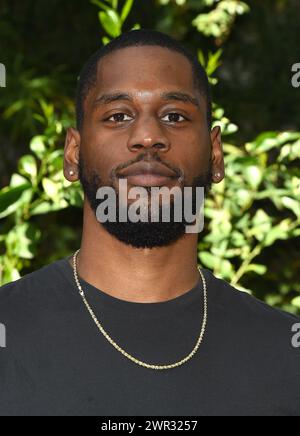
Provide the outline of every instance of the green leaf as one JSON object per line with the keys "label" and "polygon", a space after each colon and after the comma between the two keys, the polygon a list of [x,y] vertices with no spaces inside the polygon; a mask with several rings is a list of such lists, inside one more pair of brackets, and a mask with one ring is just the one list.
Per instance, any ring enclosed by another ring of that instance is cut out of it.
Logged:
{"label": "green leaf", "polygon": [[31,140],[30,144],[30,148],[33,153],[40,159],[42,159],[43,158],[46,151],[46,147],[44,143],[44,137],[42,136],[36,136]]}
{"label": "green leaf", "polygon": [[246,167],[244,172],[245,178],[248,183],[251,187],[253,189],[257,189],[260,184],[262,180],[262,169],[257,166],[251,165],[253,166],[250,166]]}
{"label": "green leaf", "polygon": [[21,174],[28,176],[33,180],[36,178],[37,174],[37,164],[35,159],[34,156],[30,155],[24,155],[19,161],[19,170]]}
{"label": "green leaf", "polygon": [[291,303],[292,303],[292,305],[300,309],[300,296],[299,296],[295,298],[294,298]]}
{"label": "green leaf", "polygon": [[97,6],[105,11],[111,10],[110,9],[110,7],[106,5],[103,1],[97,0],[91,0],[91,3]]}
{"label": "green leaf", "polygon": [[216,70],[220,67],[221,63],[220,59],[223,53],[223,51],[221,48],[214,53],[209,52],[208,60],[206,68],[206,69],[207,74],[210,78]]}
{"label": "green leaf", "polygon": [[233,266],[228,260],[224,259],[223,259],[219,262],[217,262],[218,268],[218,273],[225,279],[231,279],[234,273]]}
{"label": "green leaf", "polygon": [[254,216],[252,221],[254,226],[263,226],[266,224],[269,229],[271,226],[271,218],[267,215],[263,209],[259,209]]}
{"label": "green leaf", "polygon": [[18,210],[19,206],[22,201],[22,194],[31,188],[31,184],[29,182],[22,185],[18,186],[14,188],[9,187],[3,188],[0,192],[0,219],[8,216]]}
{"label": "green leaf", "polygon": [[270,150],[278,145],[278,133],[276,132],[264,132],[264,133],[260,135],[251,143],[247,143],[245,147],[248,152],[257,153],[265,152]]}
{"label": "green leaf", "polygon": [[25,101],[21,100],[15,102],[11,105],[5,110],[3,115],[5,120],[10,118],[16,113],[20,111],[24,108],[25,104]]}
{"label": "green leaf", "polygon": [[11,178],[10,184],[10,188],[15,188],[24,185],[28,184],[28,179],[18,174],[13,174]]}
{"label": "green leaf", "polygon": [[60,189],[61,185],[52,181],[51,179],[45,178],[42,180],[42,184],[45,192],[48,197],[54,201],[58,200],[59,194]]}
{"label": "green leaf", "polygon": [[264,244],[266,246],[271,246],[276,240],[281,239],[288,239],[289,235],[289,232],[290,220],[288,219],[281,221],[281,223],[269,230],[269,232],[265,235]]}
{"label": "green leaf", "polygon": [[102,25],[104,29],[108,34],[110,36],[114,38],[118,37],[120,35],[121,31],[121,24],[120,19],[117,13],[112,9],[111,9],[106,12],[99,12],[99,18]]}
{"label": "green leaf", "polygon": [[102,42],[104,46],[108,44],[110,43],[108,42],[112,41],[107,37],[106,36],[102,38]]}
{"label": "green leaf", "polygon": [[246,294],[252,295],[253,293],[253,291],[238,284],[234,284],[234,287],[241,292],[248,293]]}
{"label": "green leaf", "polygon": [[67,199],[68,199],[71,205],[80,208],[82,208],[83,204],[83,194],[80,187],[77,188],[79,189],[70,189],[68,193]]}
{"label": "green leaf", "polygon": [[31,210],[31,216],[38,215],[46,214],[52,212],[54,209],[53,204],[45,201],[46,202],[42,202],[36,206],[32,209]]}
{"label": "green leaf", "polygon": [[69,206],[68,202],[64,199],[60,199],[54,203],[49,203],[51,202],[44,201],[32,208],[30,212],[32,217],[33,216],[38,215],[42,215],[58,211],[65,209]]}
{"label": "green leaf", "polygon": [[128,16],[132,8],[133,4],[135,0],[126,0],[126,1],[122,9],[121,14],[121,19],[122,23],[124,23]]}
{"label": "green leaf", "polygon": [[198,256],[199,256],[201,262],[207,267],[211,269],[214,269],[216,262],[216,257],[210,253],[208,252],[200,252]]}
{"label": "green leaf", "polygon": [[200,63],[203,68],[206,68],[206,61],[205,56],[203,51],[199,49],[198,52],[198,59]]}
{"label": "green leaf", "polygon": [[234,247],[242,247],[246,242],[244,235],[236,230],[231,233],[231,240]]}
{"label": "green leaf", "polygon": [[40,231],[32,224],[28,223],[24,223],[15,227],[9,232],[7,236],[6,241],[7,248],[10,254],[16,255],[20,258],[27,259],[33,259],[34,255],[35,242],[40,238]]}
{"label": "green leaf", "polygon": [[266,237],[270,234],[272,226],[272,219],[261,209],[259,209],[253,218],[252,223],[252,227],[250,231],[249,232],[250,235],[255,237],[256,239],[260,241],[265,240]]}
{"label": "green leaf", "polygon": [[131,30],[137,30],[141,29],[141,25],[138,23],[136,23],[132,28]]}
{"label": "green leaf", "polygon": [[236,133],[238,130],[239,129],[237,125],[233,123],[228,123],[225,127],[225,132],[222,133],[229,135],[230,134]]}
{"label": "green leaf", "polygon": [[293,211],[294,214],[298,217],[300,217],[300,206],[299,201],[296,200],[289,197],[283,197],[282,200],[282,204],[287,208]]}
{"label": "green leaf", "polygon": [[252,194],[249,190],[243,189],[239,189],[236,193],[236,201],[239,206],[244,210],[246,210],[252,203],[253,199]]}
{"label": "green leaf", "polygon": [[246,271],[249,272],[255,272],[256,274],[263,275],[267,272],[267,267],[265,265],[255,264],[251,264],[247,267]]}

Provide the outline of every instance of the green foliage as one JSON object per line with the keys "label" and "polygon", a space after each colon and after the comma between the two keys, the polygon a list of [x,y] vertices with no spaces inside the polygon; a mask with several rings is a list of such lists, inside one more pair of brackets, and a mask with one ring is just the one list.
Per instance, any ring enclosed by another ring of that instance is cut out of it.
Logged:
{"label": "green foliage", "polygon": [[[221,184],[214,185],[212,195],[205,201],[206,227],[199,240],[199,259],[201,264],[242,290],[253,293],[268,303],[293,312],[300,312],[299,254],[293,248],[300,235],[300,165],[300,133],[293,131],[265,131],[246,144],[237,141],[238,125],[242,120],[231,122],[220,104],[214,100],[213,107],[214,124],[221,126],[225,140],[224,147],[226,178]],[[72,82],[64,76],[64,67],[57,66],[49,75],[24,67],[24,56],[17,54],[10,70],[12,79],[10,91],[1,98],[0,109],[8,131],[13,131],[12,142],[29,137],[28,145],[18,161],[8,184],[0,192],[0,285],[9,282],[47,262],[61,258],[71,246],[79,243],[79,237],[72,229],[60,221],[62,211],[77,210],[82,207],[82,193],[79,184],[70,184],[63,176],[63,143],[66,129],[74,123],[74,101],[63,88]],[[187,35],[194,43],[201,64],[206,68],[211,85],[218,86],[217,73],[227,49],[228,39],[238,17],[250,11],[247,2],[235,0],[157,0],[153,5],[153,16],[156,21],[152,26],[183,39]],[[105,44],[123,32],[125,28],[138,28],[134,14],[138,4],[132,0],[90,0],[98,9],[98,17],[103,33],[102,43]],[[13,31],[7,22],[0,19],[5,32],[13,37]],[[55,239],[55,252],[43,243]],[[197,43],[204,40],[213,42],[208,45]]]}
{"label": "green foliage", "polygon": [[160,0],[160,4],[169,8],[168,13],[169,16],[173,8],[181,8],[183,17],[191,11],[193,13],[194,17],[191,24],[202,34],[207,37],[214,37],[218,45],[222,44],[229,36],[232,28],[237,17],[250,11],[248,4],[246,2],[238,0],[177,0],[172,2],[171,0]]}
{"label": "green foliage", "polygon": [[[119,0],[108,0],[104,1],[96,0],[91,0],[91,3],[99,7],[100,11],[98,14],[99,20],[101,25],[107,34],[108,36],[103,37],[102,41],[104,45],[108,43],[113,39],[121,35],[123,26],[134,4],[134,0],[126,0],[120,12],[118,12],[119,8]],[[132,29],[137,29],[141,27],[137,23]]]}
{"label": "green foliage", "polygon": [[63,110],[65,116],[69,115],[73,109],[73,102],[66,95],[62,94],[62,90],[64,83],[64,75],[63,68],[59,67],[54,68],[49,75],[39,75],[34,68],[28,69],[24,68],[24,56],[18,53],[9,72],[9,92],[1,93],[0,108],[3,111],[2,116],[6,124],[9,125],[13,140],[17,140],[26,132],[30,135],[36,134],[39,129],[39,125],[35,122],[39,120],[39,112],[43,101],[51,101],[56,106],[56,110]]}
{"label": "green foliage", "polygon": [[[276,241],[297,238],[300,234],[300,171],[298,161],[300,154],[300,133],[285,132],[281,133],[267,132],[259,136],[252,142],[241,148],[229,143],[224,144],[226,179],[214,187],[213,196],[206,201],[206,216],[209,222],[208,233],[199,244],[199,257],[202,263],[213,270],[215,274],[226,279],[234,286],[244,289],[241,284],[248,273],[264,276],[267,272],[267,265],[257,263],[258,256],[267,248],[273,245]],[[298,300],[291,297],[289,301],[291,311],[297,307]],[[282,295],[281,302],[286,299]]]}
{"label": "green foliage", "polygon": [[209,78],[209,80],[212,85],[216,85],[218,83],[218,79],[214,77],[212,77],[215,72],[219,67],[221,65],[221,61],[220,61],[223,51],[221,48],[214,53],[209,52],[207,60],[202,50],[198,49],[198,57],[199,61],[201,64],[205,69]]}
{"label": "green foliage", "polygon": [[65,119],[57,117],[53,105],[41,100],[40,105],[41,111],[33,115],[44,127],[43,135],[34,136],[29,144],[30,152],[19,159],[18,166],[18,173],[13,174],[9,185],[0,191],[0,220],[5,218],[5,233],[0,234],[0,244],[4,249],[4,254],[0,256],[0,283],[5,283],[16,279],[24,267],[29,265],[29,260],[34,259],[38,251],[38,244],[42,237],[41,231],[33,221],[34,216],[47,214],[73,206],[82,207],[82,194],[78,184],[71,185],[64,177],[62,172],[63,160],[63,149],[56,146],[64,128],[70,124]]}
{"label": "green foliage", "polygon": [[202,13],[193,20],[193,24],[198,30],[200,32],[207,36],[211,36],[224,40],[228,35],[233,25],[237,15],[242,15],[249,11],[249,6],[244,2],[237,0],[206,0],[202,2],[205,6],[211,6],[215,5],[214,9],[207,13]]}

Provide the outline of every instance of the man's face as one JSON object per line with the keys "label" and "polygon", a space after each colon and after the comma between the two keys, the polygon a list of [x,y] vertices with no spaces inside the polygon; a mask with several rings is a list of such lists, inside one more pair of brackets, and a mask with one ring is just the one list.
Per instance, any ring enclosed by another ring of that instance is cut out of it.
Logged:
{"label": "man's face", "polygon": [[[205,99],[195,87],[191,65],[185,57],[178,53],[157,46],[144,46],[121,49],[107,56],[99,63],[97,83],[86,98],[84,106],[84,121],[80,137],[80,178],[87,198],[94,212],[99,202],[95,202],[97,188],[104,186],[113,186],[118,195],[118,182],[123,172],[138,162],[160,163],[173,172],[173,178],[159,179],[127,177],[128,189],[134,186],[174,186],[209,187],[211,182],[211,138],[207,123],[207,108]],[[167,245],[183,236],[185,227],[183,223],[110,223],[102,224],[112,234],[124,242],[137,247],[150,247]]]}

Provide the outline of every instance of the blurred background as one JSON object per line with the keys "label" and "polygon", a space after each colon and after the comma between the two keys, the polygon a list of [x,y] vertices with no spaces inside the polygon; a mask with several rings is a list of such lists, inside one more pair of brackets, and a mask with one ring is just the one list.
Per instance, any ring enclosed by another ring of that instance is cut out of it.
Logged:
{"label": "blurred background", "polygon": [[82,194],[79,184],[71,185],[63,179],[62,168],[63,148],[66,129],[75,125],[74,100],[76,83],[82,65],[97,48],[123,32],[135,28],[152,28],[170,34],[196,53],[207,71],[213,90],[215,123],[222,126],[226,167],[226,180],[215,186],[206,203],[206,230],[199,235],[199,263],[239,289],[251,293],[269,304],[300,315],[300,88],[292,87],[292,66],[300,61],[299,0],[123,0],[47,0],[2,0],[0,6],[0,62],[6,66],[6,86],[0,89],[0,284],[4,284],[53,261],[69,255],[79,247],[82,227]]}

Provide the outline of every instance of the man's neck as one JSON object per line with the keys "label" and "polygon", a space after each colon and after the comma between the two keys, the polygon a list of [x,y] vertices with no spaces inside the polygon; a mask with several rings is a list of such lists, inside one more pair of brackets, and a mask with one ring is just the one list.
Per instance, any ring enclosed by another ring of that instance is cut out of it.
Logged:
{"label": "man's neck", "polygon": [[116,298],[132,302],[147,303],[161,302],[173,299],[187,292],[194,287],[199,279],[199,273],[197,269],[197,245],[198,241],[197,234],[188,234],[170,246],[147,249],[138,249],[121,242],[111,235],[97,222],[90,216],[85,216],[82,242],[77,265],[79,276],[87,282],[104,292]]}

